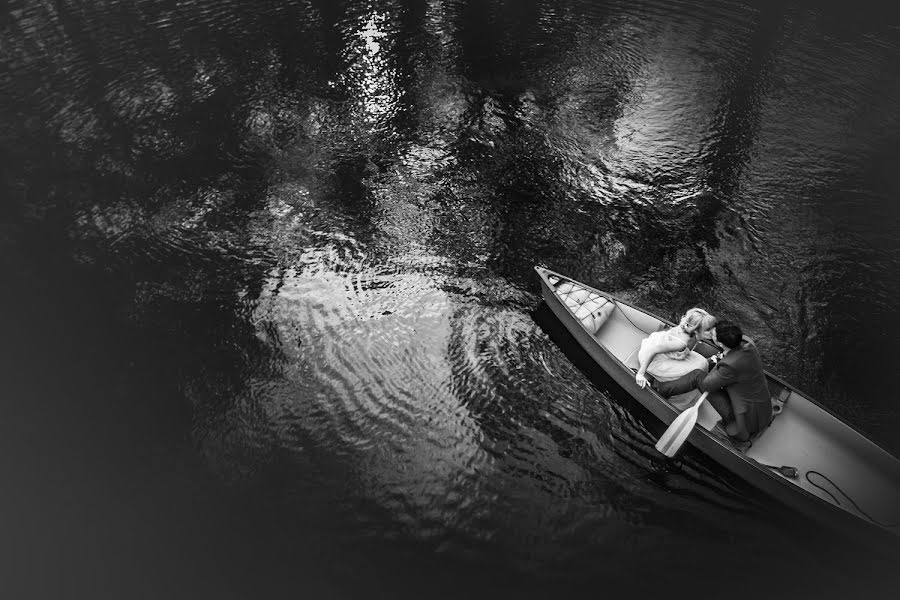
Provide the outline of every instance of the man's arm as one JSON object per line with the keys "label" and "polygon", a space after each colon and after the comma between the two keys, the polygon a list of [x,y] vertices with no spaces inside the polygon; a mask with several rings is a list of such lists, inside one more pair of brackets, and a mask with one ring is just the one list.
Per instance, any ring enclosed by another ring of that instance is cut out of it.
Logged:
{"label": "man's arm", "polygon": [[704,392],[710,392],[719,390],[737,380],[737,372],[729,363],[720,362],[717,367],[711,370],[703,379],[700,383],[699,389]]}
{"label": "man's arm", "polygon": [[723,356],[721,352],[707,358],[707,372],[711,372],[718,362]]}

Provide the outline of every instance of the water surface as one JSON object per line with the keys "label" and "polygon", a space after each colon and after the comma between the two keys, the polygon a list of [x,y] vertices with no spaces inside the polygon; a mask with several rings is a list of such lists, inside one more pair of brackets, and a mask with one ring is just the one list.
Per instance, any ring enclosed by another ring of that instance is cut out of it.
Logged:
{"label": "water surface", "polygon": [[900,154],[900,27],[866,5],[823,9],[810,3],[522,1],[152,2],[13,2],[2,18],[0,93],[3,203],[0,234],[7,326],[3,365],[8,579],[32,597],[441,597],[625,592],[639,597],[725,587],[762,573],[770,596],[842,596],[863,586],[875,597],[896,588],[895,553],[862,549],[758,493],[693,451],[668,464],[652,449],[662,427],[590,363],[543,308],[533,265],[550,267],[674,319],[695,304],[738,320],[756,341],[770,370],[801,388],[897,455],[900,414],[892,392],[900,284],[896,163]]}

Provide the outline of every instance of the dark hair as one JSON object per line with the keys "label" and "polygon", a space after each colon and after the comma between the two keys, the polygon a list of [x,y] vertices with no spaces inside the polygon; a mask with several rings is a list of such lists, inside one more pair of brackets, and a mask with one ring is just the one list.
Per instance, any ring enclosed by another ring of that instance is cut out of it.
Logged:
{"label": "dark hair", "polygon": [[736,348],[742,341],[743,334],[740,326],[733,322],[726,320],[722,320],[717,323],[716,328],[716,339],[730,349]]}

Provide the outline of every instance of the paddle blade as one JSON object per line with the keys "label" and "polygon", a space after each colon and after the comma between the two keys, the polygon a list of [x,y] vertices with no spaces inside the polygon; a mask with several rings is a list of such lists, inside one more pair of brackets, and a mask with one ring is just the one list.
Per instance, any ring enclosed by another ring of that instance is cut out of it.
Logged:
{"label": "paddle blade", "polygon": [[655,447],[661,453],[668,457],[674,456],[689,436],[698,418],[699,407],[707,396],[707,392],[703,392],[696,403],[678,415],[660,438]]}

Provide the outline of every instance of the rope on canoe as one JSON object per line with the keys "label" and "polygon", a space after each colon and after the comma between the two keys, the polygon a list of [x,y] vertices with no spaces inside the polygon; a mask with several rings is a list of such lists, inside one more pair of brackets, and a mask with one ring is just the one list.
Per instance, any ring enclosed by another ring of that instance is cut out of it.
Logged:
{"label": "rope on canoe", "polygon": [[857,511],[876,525],[887,528],[892,528],[900,526],[900,523],[884,523],[879,521],[861,509],[851,497],[829,478],[825,475],[815,470],[806,471],[805,478],[810,484],[828,494],[834,501],[836,505],[841,506],[840,502],[836,497],[823,487],[817,484],[810,479],[810,474],[815,474],[821,477],[827,481],[849,501]]}

